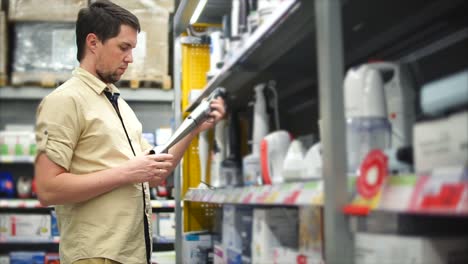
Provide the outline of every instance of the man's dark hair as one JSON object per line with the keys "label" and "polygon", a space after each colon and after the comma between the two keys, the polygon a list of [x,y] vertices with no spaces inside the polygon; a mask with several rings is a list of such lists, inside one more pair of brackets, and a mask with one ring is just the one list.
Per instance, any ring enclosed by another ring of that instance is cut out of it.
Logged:
{"label": "man's dark hair", "polygon": [[140,32],[140,25],[137,17],[127,10],[109,1],[103,0],[93,2],[89,7],[81,9],[78,14],[76,25],[76,27],[77,60],[80,62],[84,55],[85,44],[87,35],[91,33],[97,34],[96,35],[103,44],[107,40],[116,36],[120,33],[120,29],[121,25],[127,25],[133,28],[138,32]]}

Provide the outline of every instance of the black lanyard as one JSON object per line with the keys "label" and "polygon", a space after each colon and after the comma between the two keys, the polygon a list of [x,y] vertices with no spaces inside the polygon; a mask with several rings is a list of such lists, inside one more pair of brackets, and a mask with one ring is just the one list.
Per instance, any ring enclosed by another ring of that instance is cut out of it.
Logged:
{"label": "black lanyard", "polygon": [[[145,241],[146,251],[146,255],[147,263],[150,264],[151,254],[151,249],[149,233],[149,225],[148,220],[146,214],[146,207],[145,190],[144,185],[145,184],[141,183],[142,188],[143,200],[143,213],[144,225],[145,225],[144,229]],[[126,136],[129,144],[134,155],[135,156],[137,155],[136,154],[132,145],[130,138],[128,134],[118,107],[118,98],[120,94],[116,93],[112,94],[111,92],[105,91],[104,92],[106,96],[109,100],[114,108],[120,120]]]}

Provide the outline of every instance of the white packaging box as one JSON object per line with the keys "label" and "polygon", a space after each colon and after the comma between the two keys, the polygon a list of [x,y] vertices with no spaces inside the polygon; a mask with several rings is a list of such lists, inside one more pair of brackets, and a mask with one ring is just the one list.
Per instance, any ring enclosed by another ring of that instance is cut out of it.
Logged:
{"label": "white packaging box", "polygon": [[0,216],[0,232],[3,239],[10,240],[32,240],[39,239],[37,240],[50,239],[51,237],[51,216],[44,214],[4,214]]}
{"label": "white packaging box", "polygon": [[364,264],[396,264],[444,264],[449,263],[453,264],[458,263],[468,263],[468,238],[438,238],[416,237],[391,235],[362,233],[356,233],[355,238],[355,263]]}
{"label": "white packaging box", "polygon": [[277,247],[279,248],[274,248],[273,253],[273,264],[325,264],[325,262],[321,259],[317,259],[316,256],[290,249],[291,248]]}
{"label": "white packaging box", "polygon": [[428,174],[434,169],[443,167],[468,166],[468,111],[452,114],[445,118],[432,121],[417,123],[413,128],[415,169],[417,174]]}
{"label": "white packaging box", "polygon": [[[10,259],[8,255],[0,255],[0,264],[10,264]],[[1,0],[0,3],[1,5]]]}
{"label": "white packaging box", "polygon": [[222,238],[222,242],[224,249],[224,258],[227,263],[242,263],[242,250],[245,246],[250,247],[250,240],[242,240],[242,232],[248,232],[249,230],[244,229],[242,217],[247,216],[252,216],[252,209],[246,208],[241,208],[231,205],[225,205],[223,208]]}
{"label": "white packaging box", "polygon": [[315,206],[306,206],[299,208],[299,252],[309,255],[309,259],[319,260],[323,260],[323,212],[322,208]]}
{"label": "white packaging box", "polygon": [[214,255],[213,264],[227,264],[226,260],[225,259],[225,252],[224,248],[222,244],[215,244],[213,249],[214,253]]}
{"label": "white packaging box", "polygon": [[175,240],[175,213],[158,213],[158,235],[165,238],[169,240]]}
{"label": "white packaging box", "polygon": [[213,244],[212,239],[212,235],[208,233],[204,232],[190,232],[184,234],[182,248],[182,262],[185,264],[199,264],[208,263],[208,257],[209,253],[212,249]]}
{"label": "white packaging box", "polygon": [[271,263],[273,256],[273,250],[277,247],[285,247],[293,249],[298,249],[298,210],[294,209],[278,208],[271,208],[269,209],[254,209],[253,216],[252,241],[252,263]]}
{"label": "white packaging box", "polygon": [[11,232],[11,226],[10,221],[9,214],[5,214],[4,213],[0,214],[0,239],[2,240],[10,236]]}

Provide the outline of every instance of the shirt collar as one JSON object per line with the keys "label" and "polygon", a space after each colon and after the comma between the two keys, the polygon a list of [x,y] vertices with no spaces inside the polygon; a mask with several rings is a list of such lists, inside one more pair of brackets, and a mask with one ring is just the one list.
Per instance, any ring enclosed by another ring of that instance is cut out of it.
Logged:
{"label": "shirt collar", "polygon": [[107,84],[102,81],[92,74],[86,70],[80,67],[76,67],[72,74],[76,77],[83,81],[86,84],[93,90],[98,94],[102,94],[104,90],[108,89],[110,92],[115,93],[120,93],[119,89],[113,84]]}

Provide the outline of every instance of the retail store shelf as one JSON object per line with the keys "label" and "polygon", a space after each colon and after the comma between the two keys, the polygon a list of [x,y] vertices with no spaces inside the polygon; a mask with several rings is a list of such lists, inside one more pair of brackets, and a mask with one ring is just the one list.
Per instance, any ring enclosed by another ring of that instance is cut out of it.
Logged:
{"label": "retail store shelf", "polygon": [[391,176],[379,186],[375,186],[375,190],[372,195],[364,195],[362,189],[363,187],[358,184],[352,185],[352,196],[351,203],[344,208],[344,212],[350,215],[359,216],[367,216],[373,213],[401,214],[435,216],[447,216],[468,217],[468,199],[465,197],[468,192],[468,182],[462,178],[454,177],[451,178],[447,177],[441,178],[433,175],[429,176],[401,175],[403,176]]}
{"label": "retail store shelf", "polygon": [[296,1],[290,0],[279,6],[268,20],[257,29],[254,33],[244,40],[242,46],[234,51],[225,61],[224,65],[219,74],[212,78],[205,87],[201,95],[185,111],[191,111],[199,104],[202,99],[208,95],[216,88],[221,86],[227,89],[231,97],[235,97],[239,96],[239,89],[244,88],[246,84],[279,59],[314,30],[313,23],[313,1]]}
{"label": "retail store shelf", "polygon": [[[197,20],[197,23],[220,24],[223,15],[231,13],[231,0],[206,0],[204,7]],[[174,17],[174,25],[175,35],[177,36],[186,31],[187,27],[191,24],[190,21],[192,16],[200,2],[202,2],[205,0],[181,0],[176,13]]]}
{"label": "retail store shelf", "polygon": [[1,237],[0,235],[0,244],[7,244],[5,243],[12,244],[51,244],[53,243],[58,244],[60,241],[60,237],[57,236],[53,237],[19,237],[21,238],[15,237]]}
{"label": "retail store shelf", "polygon": [[[41,205],[39,201],[35,199],[0,199],[0,208],[45,208],[45,207]],[[175,204],[174,200],[151,200],[152,209],[153,208],[174,208]]]}
{"label": "retail store shelf", "polygon": [[34,163],[35,156],[17,156],[7,155],[3,155],[1,156],[0,157],[0,163],[18,163],[22,164],[27,163],[25,164],[30,164]]}
{"label": "retail store shelf", "polygon": [[233,188],[205,189],[189,189],[185,196],[185,201],[208,203],[233,204],[258,205],[277,205],[288,206],[315,205],[319,206],[323,204],[323,181],[311,181],[309,182],[299,182],[274,185],[257,186]]}
{"label": "retail store shelf", "polygon": [[173,200],[151,200],[152,209],[153,208],[174,208],[175,206],[175,201]]}
{"label": "retail store shelf", "polygon": [[[172,89],[170,90],[164,90],[156,88],[142,88],[136,89],[124,88],[120,88],[121,93],[123,98],[128,101],[151,102],[172,102],[174,97],[174,93]],[[36,87],[2,87],[0,90],[0,99],[9,100],[40,100],[54,90],[49,88]]]}
{"label": "retail store shelf", "polygon": [[42,205],[41,205],[39,201],[35,199],[0,199],[0,208],[48,208]]}

